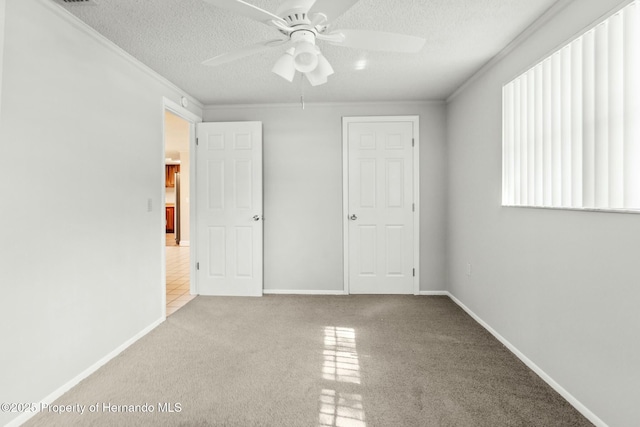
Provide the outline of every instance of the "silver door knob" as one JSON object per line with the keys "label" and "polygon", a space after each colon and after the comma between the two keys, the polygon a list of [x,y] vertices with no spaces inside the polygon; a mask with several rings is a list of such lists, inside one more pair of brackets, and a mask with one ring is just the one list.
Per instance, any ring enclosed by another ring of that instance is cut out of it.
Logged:
{"label": "silver door knob", "polygon": [[262,218],[258,215],[254,215],[253,218],[254,221],[258,221]]}
{"label": "silver door knob", "polygon": [[357,216],[354,214],[353,213],[350,217],[350,219],[354,221],[357,220]]}

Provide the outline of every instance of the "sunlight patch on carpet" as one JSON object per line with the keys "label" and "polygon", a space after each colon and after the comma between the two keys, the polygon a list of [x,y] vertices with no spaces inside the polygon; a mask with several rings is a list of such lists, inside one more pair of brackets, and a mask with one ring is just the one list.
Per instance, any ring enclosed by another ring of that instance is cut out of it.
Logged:
{"label": "sunlight patch on carpet", "polygon": [[324,358],[323,371],[323,378],[327,380],[357,384],[360,384],[360,369],[357,350],[356,351],[355,331],[351,328],[329,327],[324,327],[324,347],[323,354]]}
{"label": "sunlight patch on carpet", "polygon": [[362,400],[362,396],[358,394],[337,392],[335,390],[323,389],[320,398],[319,427],[366,427],[365,419]]}
{"label": "sunlight patch on carpet", "polygon": [[[351,328],[328,326],[324,328],[323,364],[322,371],[323,379],[356,386],[361,384],[360,367],[356,344],[355,330]],[[362,396],[357,393],[348,393],[327,388],[321,391],[320,400],[319,427],[366,427],[365,416]]]}

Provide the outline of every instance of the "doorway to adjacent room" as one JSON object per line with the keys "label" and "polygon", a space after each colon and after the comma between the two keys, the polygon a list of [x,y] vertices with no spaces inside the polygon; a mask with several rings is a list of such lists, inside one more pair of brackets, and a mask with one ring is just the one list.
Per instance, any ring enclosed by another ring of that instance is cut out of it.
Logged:
{"label": "doorway to adjacent room", "polygon": [[165,245],[165,302],[166,316],[170,315],[181,308],[195,297],[196,293],[191,284],[191,250],[190,246],[191,222],[190,202],[191,186],[191,144],[195,130],[194,122],[182,117],[178,111],[165,105],[164,118],[164,175],[165,237],[163,241]]}

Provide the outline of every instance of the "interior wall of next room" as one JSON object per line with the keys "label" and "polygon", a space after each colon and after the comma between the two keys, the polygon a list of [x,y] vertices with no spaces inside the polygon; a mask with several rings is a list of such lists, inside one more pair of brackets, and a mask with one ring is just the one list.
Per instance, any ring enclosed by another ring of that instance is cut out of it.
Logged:
{"label": "interior wall of next room", "polygon": [[[189,122],[174,114],[169,111],[165,111],[165,160],[170,157],[172,161],[179,161],[180,175],[180,245],[188,245],[190,238],[190,149],[189,145],[191,136],[190,131],[191,126]],[[165,187],[166,203],[176,204],[176,187]]]}

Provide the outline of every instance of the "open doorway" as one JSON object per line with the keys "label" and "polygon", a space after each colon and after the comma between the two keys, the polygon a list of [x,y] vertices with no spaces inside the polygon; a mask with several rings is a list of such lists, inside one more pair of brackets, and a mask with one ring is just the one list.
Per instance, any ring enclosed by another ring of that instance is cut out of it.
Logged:
{"label": "open doorway", "polygon": [[193,118],[189,112],[165,100],[164,121],[164,192],[165,220],[164,236],[162,240],[165,263],[165,275],[164,287],[166,316],[171,315],[185,305],[194,298],[196,293],[192,278],[192,256],[190,234],[191,236],[191,189],[192,185],[191,152],[195,129],[194,123],[200,119]]}
{"label": "open doorway", "polygon": [[190,264],[189,219],[190,155],[189,151],[190,129],[190,123],[170,111],[165,111],[165,211],[166,225],[165,229],[166,237],[166,316],[171,315],[195,297],[190,292]]}

